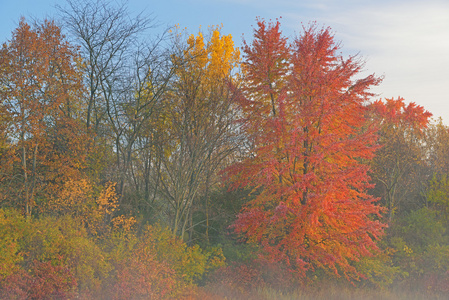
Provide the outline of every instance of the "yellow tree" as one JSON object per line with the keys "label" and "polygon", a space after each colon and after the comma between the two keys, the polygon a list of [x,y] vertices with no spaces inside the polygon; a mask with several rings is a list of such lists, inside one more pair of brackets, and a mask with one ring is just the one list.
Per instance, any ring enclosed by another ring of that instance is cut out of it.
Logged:
{"label": "yellow tree", "polygon": [[179,53],[173,56],[173,61],[177,67],[175,73],[175,78],[171,87],[171,92],[166,95],[165,100],[167,119],[170,123],[163,146],[159,148],[158,158],[162,164],[159,170],[161,194],[167,206],[167,211],[174,234],[184,235],[186,231],[192,232],[194,226],[192,218],[193,207],[201,193],[201,189],[208,185],[212,173],[216,172],[219,165],[231,154],[235,146],[231,140],[234,114],[232,110],[234,98],[228,84],[233,80],[233,70],[238,64],[240,55],[239,50],[235,48],[231,35],[223,36],[218,28],[211,28],[210,36],[206,40],[201,32],[196,35],[189,35],[186,41],[178,45]]}

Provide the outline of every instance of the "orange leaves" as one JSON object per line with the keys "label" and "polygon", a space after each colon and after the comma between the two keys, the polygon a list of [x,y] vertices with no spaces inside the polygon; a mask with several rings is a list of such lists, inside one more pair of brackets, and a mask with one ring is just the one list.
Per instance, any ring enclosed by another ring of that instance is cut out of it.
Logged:
{"label": "orange leaves", "polygon": [[9,151],[15,154],[17,158],[9,157],[7,165],[15,165],[15,169],[2,170],[12,189],[3,192],[16,201],[16,205],[22,207],[29,216],[38,196],[54,195],[54,186],[70,178],[79,180],[79,169],[83,168],[85,155],[83,148],[89,139],[78,127],[71,117],[76,115],[74,103],[79,102],[84,90],[82,83],[82,76],[79,66],[80,58],[76,48],[66,42],[59,28],[51,21],[46,21],[31,28],[22,18],[9,43],[5,43],[0,51],[0,69],[2,73],[0,77],[0,109],[4,110],[8,127],[7,137],[11,140]]}
{"label": "orange leaves", "polygon": [[113,213],[114,211],[118,206],[118,197],[115,189],[116,183],[108,183],[105,188],[100,194],[97,200],[97,204],[99,205],[99,210],[104,212],[109,215]]}
{"label": "orange leaves", "polygon": [[374,112],[380,119],[379,121],[383,124],[394,124],[403,126],[411,128],[419,131],[427,127],[430,118],[432,114],[424,109],[424,107],[417,105],[413,102],[410,102],[407,106],[403,97],[398,97],[397,99],[391,98],[390,99],[386,98],[384,103],[382,100],[376,100],[371,106]]}
{"label": "orange leaves", "polygon": [[87,180],[83,179],[78,181],[69,181],[65,182],[62,189],[53,200],[48,203],[48,210],[53,212],[58,212],[63,215],[66,214],[72,214],[76,216],[84,215],[88,213],[93,208],[89,207],[93,204],[89,200],[92,196],[92,186]]}
{"label": "orange leaves", "polygon": [[119,229],[117,228],[122,228],[126,231],[131,231],[136,223],[137,223],[137,220],[133,217],[127,217],[123,215],[113,218],[112,222],[114,227],[114,228]]}
{"label": "orange leaves", "polygon": [[178,237],[173,235],[169,228],[163,228],[159,225],[145,227],[142,237],[136,236],[133,231],[121,235],[119,230],[108,242],[112,247],[111,258],[116,268],[117,273],[113,289],[119,299],[123,299],[136,296],[155,299],[178,299],[188,295],[193,291],[194,282],[200,279],[204,273],[224,265],[224,257],[221,250],[214,248],[204,252],[197,246],[189,247]]}
{"label": "orange leaves", "polygon": [[116,282],[112,288],[112,292],[110,296],[114,299],[131,299],[135,298],[162,299],[168,299],[177,294],[172,291],[176,289],[176,281],[173,269],[165,263],[157,261],[154,256],[139,251],[126,261],[116,266],[117,272]]}
{"label": "orange leaves", "polygon": [[238,217],[234,229],[248,240],[261,244],[271,258],[284,261],[300,274],[315,268],[331,269],[338,276],[343,274],[349,278],[357,278],[358,274],[350,262],[377,251],[376,241],[383,233],[384,225],[372,219],[371,215],[379,215],[381,209],[366,192],[369,186],[368,166],[361,164],[362,159],[373,157],[376,139],[373,130],[361,130],[365,124],[364,114],[366,110],[364,104],[370,94],[369,87],[378,84],[380,80],[371,75],[359,81],[352,78],[361,71],[361,64],[353,57],[345,59],[337,55],[340,46],[334,41],[329,29],[317,30],[315,26],[309,27],[289,45],[281,35],[278,22],[266,25],[264,21],[258,21],[254,42],[244,48],[246,60],[243,64],[244,72],[240,103],[244,118],[244,128],[252,139],[253,147],[247,158],[228,169],[228,176],[233,187],[246,186],[261,190],[246,206]]}
{"label": "orange leaves", "polygon": [[86,226],[90,234],[97,235],[106,231],[110,221],[115,228],[122,228],[129,231],[136,222],[134,218],[121,215],[115,218],[113,218],[115,212],[118,207],[118,197],[116,193],[116,183],[107,182],[104,187],[96,186],[86,179],[79,180],[69,180],[64,183],[46,203],[42,205],[41,212],[47,215],[71,216]]}
{"label": "orange leaves", "polygon": [[253,117],[259,117],[261,121],[269,115],[276,116],[280,99],[285,83],[285,77],[287,73],[289,50],[287,44],[287,39],[281,36],[280,26],[279,22],[266,24],[264,20],[258,20],[257,24],[260,28],[254,30],[255,39],[251,45],[244,44],[243,50],[245,59],[242,65],[243,73],[248,84],[243,87],[243,92],[246,98],[240,98],[242,109],[245,114],[257,114]]}
{"label": "orange leaves", "polygon": [[[79,55],[74,47],[64,41],[64,37],[57,26],[51,21],[46,21],[32,29],[22,18],[18,27],[13,33],[13,38],[8,44],[4,44],[1,52],[2,60],[1,69],[6,70],[1,83],[4,88],[1,92],[2,98],[8,105],[15,118],[26,118],[25,123],[17,122],[22,130],[41,130],[45,123],[44,117],[61,113],[60,109],[70,115],[70,99],[81,95],[83,90],[81,75],[79,68]],[[22,127],[26,124],[30,124],[31,126]]]}
{"label": "orange leaves", "polygon": [[420,170],[427,155],[423,145],[430,142],[425,140],[426,133],[425,129],[428,125],[432,114],[425,110],[424,108],[413,103],[406,104],[404,98],[398,97],[397,99],[391,98],[392,99],[378,100],[369,106],[369,116],[374,125],[378,127],[379,143],[382,147],[376,151],[376,157],[371,161],[373,177],[377,183],[376,187],[381,193],[382,199],[389,210],[388,221],[392,221],[396,210],[400,207],[400,200],[408,198],[407,194],[414,190],[420,195],[419,185],[425,181]]}

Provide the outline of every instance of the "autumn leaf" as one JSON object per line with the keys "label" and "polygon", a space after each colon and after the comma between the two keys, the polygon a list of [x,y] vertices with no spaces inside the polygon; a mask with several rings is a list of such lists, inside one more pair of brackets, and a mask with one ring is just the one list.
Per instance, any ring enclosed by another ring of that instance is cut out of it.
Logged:
{"label": "autumn leaf", "polygon": [[285,262],[302,277],[307,270],[323,268],[348,278],[358,278],[359,274],[351,262],[377,252],[376,240],[382,236],[384,225],[376,220],[382,210],[376,203],[376,199],[366,193],[369,186],[368,165],[361,163],[374,156],[376,138],[374,128],[364,129],[366,108],[365,104],[371,95],[369,88],[378,84],[381,80],[372,75],[358,81],[353,78],[360,73],[362,65],[356,57],[342,58],[339,53],[339,46],[328,28],[318,30],[314,25],[304,28],[303,33],[288,44],[286,38],[282,37],[279,22],[269,23],[259,19],[252,44],[244,48],[244,74],[239,103],[243,116],[244,127],[253,144],[252,150],[245,159],[227,169],[227,176],[233,188],[250,187],[261,191],[242,209],[234,226],[236,232],[249,241],[260,244],[271,259]]}
{"label": "autumn leaf", "polygon": [[[7,155],[0,157],[5,161],[1,163],[3,187],[2,194],[17,207],[21,207],[28,216],[39,204],[37,200],[49,197],[68,179],[80,179],[80,170],[85,166],[85,146],[89,139],[76,120],[78,106],[84,90],[80,68],[80,58],[77,48],[68,43],[54,22],[46,20],[32,27],[26,23],[25,19],[21,19],[19,26],[13,33],[11,40],[3,45],[0,51],[0,110],[5,117],[1,117],[2,126],[6,121],[7,137],[12,142],[7,146]],[[0,141],[1,148],[6,147],[1,142],[6,136],[1,136]]]}

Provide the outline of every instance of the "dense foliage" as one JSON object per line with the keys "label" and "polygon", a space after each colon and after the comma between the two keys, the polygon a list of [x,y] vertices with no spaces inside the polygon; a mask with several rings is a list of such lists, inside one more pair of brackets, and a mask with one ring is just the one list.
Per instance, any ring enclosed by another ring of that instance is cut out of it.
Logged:
{"label": "dense foliage", "polygon": [[31,25],[24,18],[0,51],[0,298],[13,299],[163,299],[184,298],[213,299],[227,297],[253,299],[276,297],[276,290],[294,293],[300,288],[313,294],[326,284],[355,289],[411,290],[426,293],[447,293],[449,289],[449,156],[449,130],[442,120],[435,121],[424,108],[402,98],[376,99],[369,89],[382,83],[374,74],[361,79],[363,61],[357,56],[343,57],[331,30],[312,24],[302,27],[296,38],[283,37],[280,23],[258,19],[253,41],[243,41],[242,54],[230,35],[223,35],[221,26],[194,35],[175,27],[155,35],[152,20],[140,15],[131,18],[125,7],[102,1],[70,0],[61,8],[62,26],[48,19]]}

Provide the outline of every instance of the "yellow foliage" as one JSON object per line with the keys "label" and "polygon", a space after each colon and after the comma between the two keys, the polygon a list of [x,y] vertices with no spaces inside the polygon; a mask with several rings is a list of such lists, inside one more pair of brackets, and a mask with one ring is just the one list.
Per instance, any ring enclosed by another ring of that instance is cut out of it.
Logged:
{"label": "yellow foliage", "polygon": [[48,202],[46,209],[50,212],[61,214],[70,214],[74,216],[82,216],[89,212],[88,211],[92,209],[93,201],[89,201],[92,197],[92,187],[90,183],[84,179],[75,181],[71,180],[64,183],[64,186],[54,199]]}
{"label": "yellow foliage", "polygon": [[220,32],[216,29],[212,32],[212,37],[210,42],[208,45],[208,52],[210,56],[210,65],[209,67],[212,77],[228,76],[230,72],[236,65],[239,59],[240,55],[238,48],[234,48],[234,43],[231,35],[224,36],[220,37]]}
{"label": "yellow foliage", "polygon": [[200,32],[196,38],[193,34],[188,37],[187,43],[189,46],[188,50],[185,51],[185,55],[190,58],[193,65],[197,68],[204,68],[207,62],[207,53],[205,48],[204,39],[202,33],[201,34]]}
{"label": "yellow foliage", "polygon": [[[221,36],[220,32],[220,28],[216,27],[212,29],[210,40],[205,44],[203,33],[199,32],[197,36],[192,34],[188,37],[187,42],[188,48],[184,52],[184,68],[180,68],[179,73],[187,72],[201,75],[205,84],[210,84],[215,81],[220,80],[229,76],[233,68],[237,67],[240,57],[240,53],[239,49],[234,47],[234,43],[231,35]],[[181,61],[179,57],[175,57],[175,61]]]}
{"label": "yellow foliage", "polygon": [[137,222],[135,218],[133,217],[127,217],[123,215],[120,215],[120,216],[113,218],[112,221],[113,225],[115,229],[122,228],[127,232],[129,232]]}
{"label": "yellow foliage", "polygon": [[22,239],[23,233],[29,226],[25,221],[25,220],[18,212],[14,211],[0,209],[0,284],[3,279],[17,271],[19,268],[18,264],[23,260],[23,254],[20,250],[20,240]]}
{"label": "yellow foliage", "polygon": [[97,203],[99,207],[99,210],[104,212],[104,213],[109,215],[113,213],[118,206],[118,197],[115,190],[116,183],[109,182],[106,186],[106,188],[102,190],[97,200]]}
{"label": "yellow foliage", "polygon": [[405,244],[403,250],[407,255],[408,253],[408,255],[413,253],[413,250],[409,247],[406,245]]}
{"label": "yellow foliage", "polygon": [[[69,215],[86,225],[90,233],[96,235],[99,231],[103,230],[110,220],[112,215],[118,206],[118,197],[115,190],[116,183],[109,182],[103,187],[99,187],[94,185],[89,181],[85,179],[79,180],[72,180],[65,182],[63,186],[59,192],[43,206],[42,211],[44,214],[62,216]],[[113,223],[114,225],[129,229],[136,222],[133,218],[127,219],[123,216]]]}
{"label": "yellow foliage", "polygon": [[171,231],[167,228],[162,228],[159,224],[152,226],[148,226],[145,233],[145,239],[147,243],[146,247],[152,247],[156,254],[158,260],[167,262],[168,264],[172,266],[178,276],[187,284],[191,284],[200,279],[205,273],[209,271],[225,265],[225,258],[221,248],[212,248],[204,251],[197,245],[189,247],[178,237],[174,237]]}

